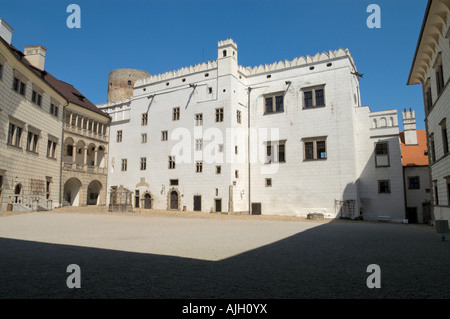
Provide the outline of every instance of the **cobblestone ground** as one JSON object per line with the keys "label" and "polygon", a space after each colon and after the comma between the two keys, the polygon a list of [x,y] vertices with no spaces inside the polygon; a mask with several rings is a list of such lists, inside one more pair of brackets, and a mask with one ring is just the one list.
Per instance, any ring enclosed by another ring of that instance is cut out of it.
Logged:
{"label": "cobblestone ground", "polygon": [[[130,213],[108,213],[103,208],[92,207],[88,208],[66,208],[43,213],[0,213],[0,298],[233,298],[292,299],[325,298],[450,298],[450,241],[442,241],[431,226],[365,222],[359,221],[311,221],[297,217],[231,215],[185,212],[150,211]],[[70,274],[66,272],[67,266],[76,263],[81,269],[81,289],[69,289],[65,283]],[[380,288],[369,289],[366,283],[368,276],[367,267],[372,264],[380,265]]]}

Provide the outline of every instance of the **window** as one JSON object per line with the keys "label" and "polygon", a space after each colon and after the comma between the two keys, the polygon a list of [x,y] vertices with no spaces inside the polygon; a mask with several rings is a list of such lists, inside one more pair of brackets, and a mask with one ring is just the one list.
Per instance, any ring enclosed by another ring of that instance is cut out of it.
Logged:
{"label": "window", "polygon": [[19,78],[14,78],[13,85],[13,90],[22,95],[25,96],[26,87],[25,83],[18,79]]}
{"label": "window", "polygon": [[141,126],[146,126],[148,123],[148,113],[143,113],[141,119]]}
{"label": "window", "polygon": [[235,170],[235,178],[239,178],[239,171],[237,170]]}
{"label": "window", "polygon": [[388,142],[378,142],[376,143],[375,144],[375,163],[376,167],[385,167],[390,166],[389,157],[389,146]]}
{"label": "window", "polygon": [[325,106],[325,102],[324,85],[321,86],[313,87],[302,89],[303,93],[303,98],[304,104],[303,108],[310,108],[321,107]]}
{"label": "window", "polygon": [[123,171],[127,171],[127,159],[122,159],[121,162],[121,170]]}
{"label": "window", "polygon": [[432,101],[432,97],[431,88],[428,79],[426,86],[425,84],[424,92],[425,108],[427,112],[427,113],[431,110],[433,105]]}
{"label": "window", "polygon": [[223,122],[223,108],[216,108],[215,111],[215,122]]}
{"label": "window", "polygon": [[218,147],[218,152],[221,153],[223,152],[224,146],[223,144],[219,144]]}
{"label": "window", "polygon": [[170,156],[168,157],[169,159],[169,169],[175,169],[175,156]]}
{"label": "window", "polygon": [[178,107],[174,108],[173,107],[172,120],[175,121],[180,119],[180,108]]}
{"label": "window", "polygon": [[56,149],[57,143],[49,139],[48,141],[47,148],[47,157],[56,159]]}
{"label": "window", "polygon": [[303,140],[304,146],[304,160],[308,161],[311,160],[323,160],[327,159],[326,144],[326,139],[324,138],[308,138]]}
{"label": "window", "polygon": [[448,139],[447,131],[446,126],[446,120],[445,118],[439,123],[441,127],[442,141],[443,145],[443,149],[444,155],[448,153],[449,152]]}
{"label": "window", "polygon": [[142,133],[141,136],[141,143],[147,143],[147,133]]}
{"label": "window", "polygon": [[216,166],[216,174],[221,174],[221,166]]}
{"label": "window", "polygon": [[203,140],[201,139],[196,139],[195,142],[196,147],[195,150],[198,151],[202,151],[203,147]]}
{"label": "window", "polygon": [[122,130],[121,130],[117,131],[117,133],[116,142],[118,143],[122,142]]}
{"label": "window", "polygon": [[203,124],[203,114],[201,113],[197,114],[195,114],[195,126],[202,126]]}
{"label": "window", "polygon": [[162,131],[161,134],[161,141],[167,141],[168,139],[168,131]]}
{"label": "window", "polygon": [[272,187],[272,179],[270,178],[266,178],[265,181],[265,187]]}
{"label": "window", "polygon": [[435,72],[436,86],[437,92],[437,96],[440,96],[444,88],[444,78],[443,73],[442,58],[441,53],[439,53],[436,59],[435,66],[434,65]]}
{"label": "window", "polygon": [[52,103],[50,106],[50,113],[57,117],[58,117],[58,113],[59,109],[58,106],[57,106]]}
{"label": "window", "polygon": [[[450,179],[448,176],[447,178],[447,201],[449,207],[450,205]],[[0,187],[1,189],[1,184]]]}
{"label": "window", "polygon": [[435,181],[433,181],[434,192],[435,204],[437,207],[439,204],[439,202],[438,187],[436,179]]}
{"label": "window", "polygon": [[265,105],[264,114],[279,113],[284,112],[284,98],[283,93],[278,93],[274,94],[264,96],[265,101]]}
{"label": "window", "polygon": [[237,156],[238,152],[238,146],[235,146],[235,153]]}
{"label": "window", "polygon": [[202,161],[198,161],[197,163],[196,161],[196,173],[202,173],[203,163]]}
{"label": "window", "polygon": [[4,79],[3,78],[3,64],[0,64],[0,80]]}
{"label": "window", "polygon": [[147,161],[146,157],[141,157],[140,160],[140,170],[146,170],[147,162]]}
{"label": "window", "polygon": [[9,126],[8,134],[8,138],[7,142],[10,146],[11,145],[18,147],[21,147],[22,135],[22,128],[14,124],[10,123]]}
{"label": "window", "polygon": [[73,145],[67,145],[67,151],[66,149],[67,156],[73,156]]}
{"label": "window", "polygon": [[434,161],[435,163],[436,159],[435,145],[434,138],[434,134],[432,133],[429,138],[430,138],[431,155],[431,159],[433,163]]}
{"label": "window", "polygon": [[212,87],[208,87],[208,94],[212,94]]}
{"label": "window", "polygon": [[179,184],[179,180],[177,179],[171,179],[170,182],[170,186],[178,186]]}
{"label": "window", "polygon": [[39,137],[38,134],[34,134],[33,132],[28,132],[27,147],[27,151],[33,152],[37,153],[38,149],[38,141]]}
{"label": "window", "polygon": [[415,177],[408,177],[409,185],[408,189],[420,189],[420,178],[417,176],[413,176]]}
{"label": "window", "polygon": [[41,106],[42,102],[42,95],[41,95],[34,90],[32,92],[32,102],[38,105],[39,106]]}
{"label": "window", "polygon": [[378,183],[378,192],[381,193],[390,193],[390,181],[388,180],[379,180]]}
{"label": "window", "polygon": [[273,163],[284,163],[285,161],[285,146],[286,140],[282,140],[284,141],[267,142],[266,147],[266,164]]}
{"label": "window", "polygon": [[241,124],[241,111],[237,110],[237,123]]}

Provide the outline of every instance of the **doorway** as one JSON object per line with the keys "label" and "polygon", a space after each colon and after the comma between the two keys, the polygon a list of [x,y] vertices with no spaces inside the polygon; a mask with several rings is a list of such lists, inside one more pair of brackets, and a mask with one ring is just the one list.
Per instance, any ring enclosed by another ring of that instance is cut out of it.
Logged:
{"label": "doorway", "polygon": [[201,211],[201,196],[199,195],[195,195],[194,198],[194,211]]}
{"label": "doorway", "polygon": [[413,223],[413,224],[417,223],[418,220],[417,215],[417,207],[407,207],[406,212],[406,218],[408,219],[408,223]]}
{"label": "doorway", "polygon": [[175,190],[170,193],[170,209],[178,210],[178,194]]}
{"label": "doorway", "polygon": [[147,193],[147,194],[144,195],[144,209],[151,209],[151,195]]}
{"label": "doorway", "polygon": [[220,199],[215,199],[215,212],[222,212],[222,200]]}

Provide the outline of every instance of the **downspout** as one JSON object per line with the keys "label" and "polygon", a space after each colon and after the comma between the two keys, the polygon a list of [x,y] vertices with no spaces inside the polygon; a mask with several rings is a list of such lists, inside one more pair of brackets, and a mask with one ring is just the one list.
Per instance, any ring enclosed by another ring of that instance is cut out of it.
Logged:
{"label": "downspout", "polygon": [[60,177],[59,198],[59,203],[62,208],[62,206],[63,204],[61,195],[63,186],[62,183],[62,175],[63,161],[64,141],[64,136],[66,113],[66,108],[69,104],[69,102],[68,100],[66,105],[61,108],[63,108],[62,117],[62,124],[61,143],[61,147],[60,166]]}
{"label": "downspout", "polygon": [[248,101],[247,106],[248,112],[247,117],[248,115],[248,135],[247,133],[248,139],[248,199],[249,215],[253,214],[252,213],[251,208],[251,177],[250,148],[250,95],[252,88],[248,86]]}

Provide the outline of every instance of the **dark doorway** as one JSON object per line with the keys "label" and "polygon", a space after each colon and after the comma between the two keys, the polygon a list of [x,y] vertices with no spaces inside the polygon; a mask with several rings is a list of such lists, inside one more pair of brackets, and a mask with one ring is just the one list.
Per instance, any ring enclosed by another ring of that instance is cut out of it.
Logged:
{"label": "dark doorway", "polygon": [[407,207],[406,212],[406,218],[408,219],[408,223],[412,223],[413,224],[417,223],[417,207]]}
{"label": "dark doorway", "polygon": [[201,196],[197,195],[195,196],[194,197],[194,211],[201,211]]}
{"label": "dark doorway", "polygon": [[426,202],[422,204],[423,219],[423,223],[428,225],[431,220],[431,204],[430,202]]}
{"label": "dark doorway", "polygon": [[215,211],[217,212],[221,212],[222,210],[222,200],[220,199],[215,199]]}
{"label": "dark doorway", "polygon": [[[16,195],[20,195],[22,188],[21,184],[17,184],[15,188],[14,193]],[[15,203],[19,203],[20,201],[18,197],[19,196],[16,196],[14,201]]]}
{"label": "dark doorway", "polygon": [[150,193],[149,195],[148,193],[144,195],[144,209],[151,209],[151,198]]}
{"label": "dark doorway", "polygon": [[170,195],[170,209],[173,209],[178,210],[178,193],[176,191],[172,191]]}
{"label": "dark doorway", "polygon": [[261,203],[252,203],[251,210],[252,208],[251,214],[254,215],[261,215]]}

